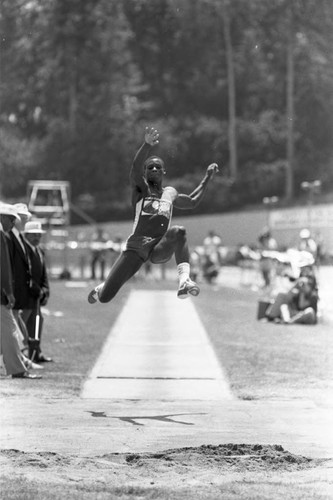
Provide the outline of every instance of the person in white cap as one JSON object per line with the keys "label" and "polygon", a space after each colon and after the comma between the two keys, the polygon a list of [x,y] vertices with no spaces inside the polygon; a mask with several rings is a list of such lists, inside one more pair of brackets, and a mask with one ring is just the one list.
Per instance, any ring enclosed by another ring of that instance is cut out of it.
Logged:
{"label": "person in white cap", "polygon": [[29,358],[38,363],[51,362],[52,358],[43,354],[41,350],[41,340],[44,322],[41,307],[46,305],[50,294],[49,282],[47,272],[44,252],[40,244],[42,235],[45,233],[39,221],[31,221],[26,223],[24,230],[24,235],[27,242],[29,259],[31,264],[31,278],[30,291],[29,308],[31,312],[26,320],[26,324],[29,337]]}
{"label": "person in white cap", "polygon": [[299,236],[298,250],[301,251],[306,251],[311,253],[315,260],[316,261],[317,261],[317,257],[318,249],[317,244],[313,238],[311,236],[310,230],[306,228],[305,228],[300,231]]}
{"label": "person in white cap", "polygon": [[30,313],[28,309],[29,285],[31,277],[30,268],[31,267],[26,244],[22,232],[26,223],[32,216],[28,209],[27,205],[23,203],[16,203],[13,206],[19,215],[21,221],[16,221],[14,226],[9,233],[10,243],[9,247],[14,281],[14,288],[15,304],[13,308],[13,312],[22,332],[24,350],[28,350],[28,333],[25,323],[26,319]]}
{"label": "person in white cap", "polygon": [[1,249],[0,253],[1,261],[1,313],[0,317],[1,323],[0,349],[7,374],[12,376],[12,378],[24,378],[33,379],[42,378],[38,375],[30,374],[25,363],[25,358],[21,352],[19,340],[20,336],[20,330],[12,311],[15,301],[13,290],[13,282],[12,273],[8,249],[8,233],[14,225],[15,221],[21,219],[12,205],[0,203],[0,227]]}

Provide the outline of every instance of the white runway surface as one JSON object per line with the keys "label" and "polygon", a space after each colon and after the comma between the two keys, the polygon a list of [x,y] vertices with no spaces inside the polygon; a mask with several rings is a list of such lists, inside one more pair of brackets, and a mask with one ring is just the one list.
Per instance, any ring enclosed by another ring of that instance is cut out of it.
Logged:
{"label": "white runway surface", "polygon": [[206,332],[196,311],[191,298],[180,301],[172,291],[132,291],[111,331],[101,354],[83,387],[81,397],[89,399],[113,399],[194,400],[229,400],[233,399],[228,383],[214,353]]}

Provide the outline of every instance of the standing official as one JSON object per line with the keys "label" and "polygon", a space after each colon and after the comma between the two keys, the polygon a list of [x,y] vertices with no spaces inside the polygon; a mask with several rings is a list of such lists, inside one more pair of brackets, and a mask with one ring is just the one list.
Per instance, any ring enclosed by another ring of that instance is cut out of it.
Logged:
{"label": "standing official", "polygon": [[46,305],[50,294],[49,284],[46,267],[44,252],[40,245],[41,237],[46,232],[42,230],[40,222],[36,221],[26,222],[24,232],[24,236],[27,242],[28,254],[31,266],[31,278],[30,289],[29,310],[31,311],[26,321],[29,338],[29,356],[38,363],[51,362],[51,358],[43,354],[41,350],[41,341],[43,326],[43,317],[41,307]]}
{"label": "standing official", "polygon": [[28,372],[24,357],[20,348],[20,337],[21,333],[13,313],[13,308],[15,301],[13,290],[13,280],[8,247],[9,240],[8,233],[13,227],[16,220],[20,220],[18,215],[13,206],[2,203],[0,205],[0,239],[1,247],[0,251],[1,269],[1,312],[0,317],[1,321],[0,340],[0,351],[2,355],[7,375],[11,375],[14,378],[21,378],[36,379],[41,377],[37,375],[33,375]]}
{"label": "standing official", "polygon": [[12,266],[13,280],[15,303],[13,309],[13,313],[22,333],[23,339],[23,348],[28,349],[28,334],[26,326],[26,322],[31,312],[29,308],[31,271],[31,266],[28,254],[27,245],[22,234],[23,229],[27,221],[31,218],[31,214],[25,204],[18,203],[13,206],[19,216],[20,220],[16,220],[13,228],[9,233],[9,237],[10,241],[9,246],[10,258]]}

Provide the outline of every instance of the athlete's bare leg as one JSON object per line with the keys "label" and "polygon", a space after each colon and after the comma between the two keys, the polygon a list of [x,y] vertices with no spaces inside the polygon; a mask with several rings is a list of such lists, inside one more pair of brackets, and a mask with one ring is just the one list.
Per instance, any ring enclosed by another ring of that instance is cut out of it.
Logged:
{"label": "athlete's bare leg", "polygon": [[151,262],[156,264],[159,263],[163,263],[169,261],[174,254],[177,265],[183,262],[189,262],[189,252],[185,228],[181,226],[172,226],[166,233],[160,241],[154,248],[150,256]]}
{"label": "athlete's bare leg", "polygon": [[189,294],[196,296],[200,293],[200,289],[196,283],[190,279],[190,275],[189,252],[187,240],[186,231],[183,226],[174,226],[169,229],[161,240],[152,251],[150,258],[152,263],[165,263],[171,258],[174,253],[175,257],[179,280],[179,288],[177,294],[179,298],[187,298]]}
{"label": "athlete's bare leg", "polygon": [[105,282],[99,285],[89,293],[88,300],[90,303],[94,303],[98,300],[102,303],[110,302],[115,296],[120,289],[140,268],[143,264],[143,261],[135,252],[127,251],[120,254],[120,255],[112,267],[107,278],[106,278]]}

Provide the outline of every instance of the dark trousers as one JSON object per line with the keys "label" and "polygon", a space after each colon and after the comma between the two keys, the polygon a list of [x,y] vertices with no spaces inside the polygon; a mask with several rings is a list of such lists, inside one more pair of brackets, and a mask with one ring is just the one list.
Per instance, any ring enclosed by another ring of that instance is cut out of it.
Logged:
{"label": "dark trousers", "polygon": [[[28,318],[26,322],[29,338],[29,358],[35,357],[33,358],[38,361],[38,358],[41,353],[41,339],[42,335],[44,318],[43,317],[40,309],[34,308]],[[37,324],[37,317],[39,314],[39,326]],[[38,330],[35,328],[38,326]]]}

